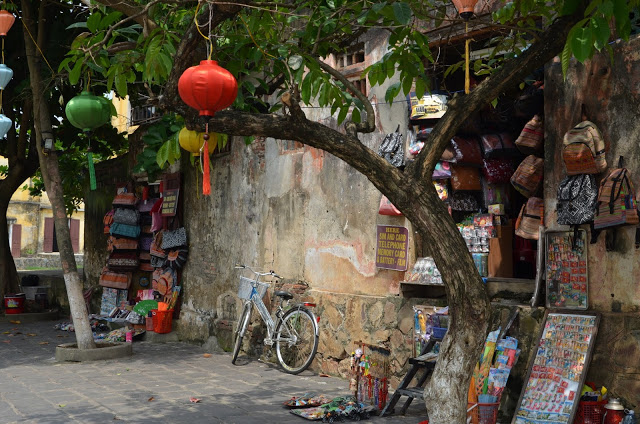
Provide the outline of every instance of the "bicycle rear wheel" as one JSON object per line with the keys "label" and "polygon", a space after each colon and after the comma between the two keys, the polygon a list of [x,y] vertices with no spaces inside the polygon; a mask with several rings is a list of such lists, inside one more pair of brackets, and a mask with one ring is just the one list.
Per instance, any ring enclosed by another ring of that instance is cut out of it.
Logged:
{"label": "bicycle rear wheel", "polygon": [[231,363],[235,365],[235,363],[241,347],[243,338],[245,334],[248,324],[250,316],[251,308],[251,303],[247,302],[244,306],[242,314],[238,322],[237,328],[235,334],[234,346],[233,350]]}
{"label": "bicycle rear wheel", "polygon": [[317,335],[317,324],[311,312],[303,307],[296,307],[286,312],[275,331],[276,349],[277,358],[280,364],[287,373],[297,374],[308,368],[313,360],[317,351],[319,338]]}

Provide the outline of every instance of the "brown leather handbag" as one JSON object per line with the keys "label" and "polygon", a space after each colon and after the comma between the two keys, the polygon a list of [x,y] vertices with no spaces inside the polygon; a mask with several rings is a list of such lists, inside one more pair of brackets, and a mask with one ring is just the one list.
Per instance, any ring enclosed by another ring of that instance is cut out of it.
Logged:
{"label": "brown leather handbag", "polygon": [[451,166],[451,174],[452,172],[451,182],[452,188],[457,191],[464,190],[482,190],[480,175],[479,169],[474,167],[457,165],[456,163]]}

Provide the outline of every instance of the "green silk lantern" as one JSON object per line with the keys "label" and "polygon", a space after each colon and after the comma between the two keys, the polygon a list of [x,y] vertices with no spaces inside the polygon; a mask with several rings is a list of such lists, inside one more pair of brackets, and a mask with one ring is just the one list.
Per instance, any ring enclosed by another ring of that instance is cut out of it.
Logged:
{"label": "green silk lantern", "polygon": [[[111,116],[111,109],[109,101],[102,96],[96,96],[87,91],[83,91],[81,94],[71,99],[67,104],[65,110],[67,118],[72,125],[86,132],[90,131],[108,122]],[[89,165],[90,185],[92,191],[96,189],[95,171],[89,137],[89,144],[87,156]]]}

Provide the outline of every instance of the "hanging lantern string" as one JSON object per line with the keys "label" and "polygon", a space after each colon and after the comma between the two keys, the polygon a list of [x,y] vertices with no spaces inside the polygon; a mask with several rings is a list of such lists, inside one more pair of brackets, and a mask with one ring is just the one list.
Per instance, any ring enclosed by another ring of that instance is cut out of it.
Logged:
{"label": "hanging lantern string", "polygon": [[[16,12],[16,13],[20,19],[21,23],[22,21],[23,26],[27,32],[33,43],[43,58],[46,64],[50,70],[53,76],[54,75],[56,74],[40,47],[37,43],[23,19],[17,11]],[[14,3],[10,0],[10,3],[15,7],[16,7]]]}
{"label": "hanging lantern string", "polygon": [[211,28],[212,18],[213,12],[211,6],[209,6],[208,32],[209,36],[206,35],[201,31],[200,26],[197,20],[198,15],[200,7],[200,1],[198,3],[194,17],[194,22],[199,33],[207,42],[208,60],[211,60],[213,49],[213,44],[211,34]]}

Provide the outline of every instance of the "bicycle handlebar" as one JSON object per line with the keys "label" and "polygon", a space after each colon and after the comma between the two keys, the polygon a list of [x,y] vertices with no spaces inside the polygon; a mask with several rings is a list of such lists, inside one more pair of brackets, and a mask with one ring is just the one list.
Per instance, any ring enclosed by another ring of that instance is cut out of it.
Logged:
{"label": "bicycle handlebar", "polygon": [[277,274],[272,270],[268,272],[262,272],[256,271],[250,267],[246,265],[241,264],[237,264],[233,267],[236,269],[247,269],[249,270],[256,275],[261,276],[267,276],[267,275],[275,277],[279,279],[283,278]]}

